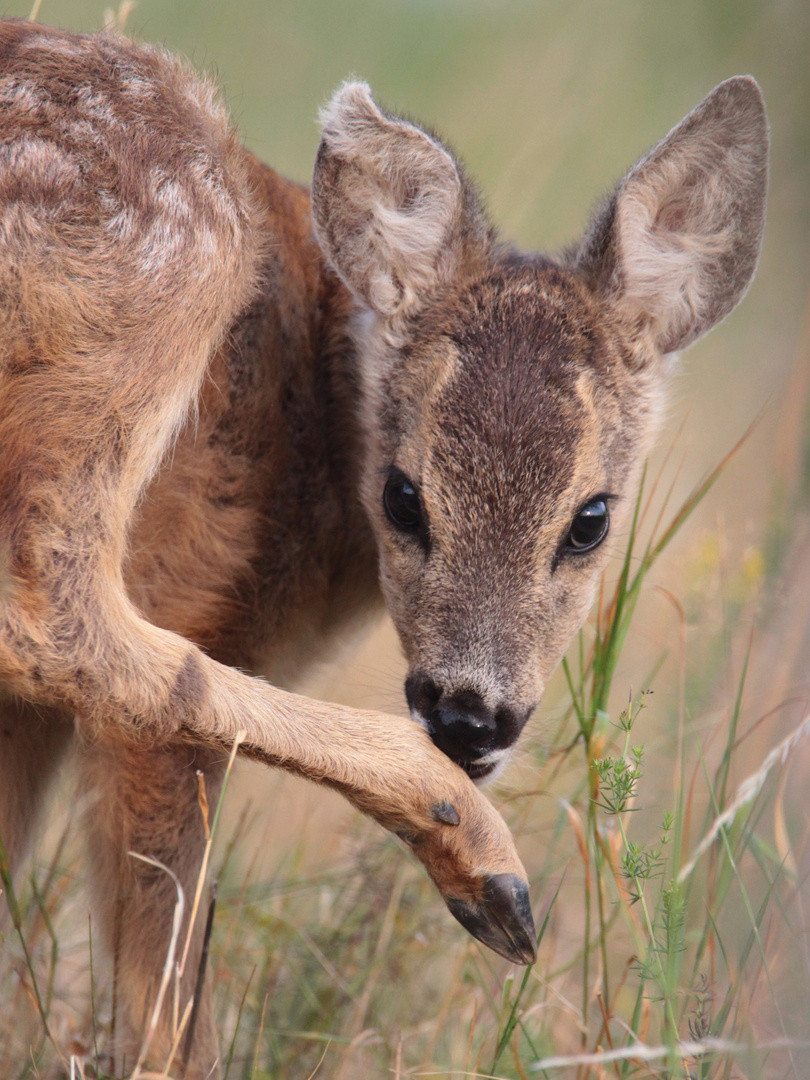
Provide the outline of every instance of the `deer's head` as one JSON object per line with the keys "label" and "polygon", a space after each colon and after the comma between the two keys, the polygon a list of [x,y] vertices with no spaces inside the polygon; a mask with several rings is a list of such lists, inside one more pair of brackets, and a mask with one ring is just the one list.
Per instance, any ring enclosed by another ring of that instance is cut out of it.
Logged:
{"label": "deer's head", "polygon": [[313,213],[317,235],[327,257],[359,303],[356,326],[366,438],[362,497],[378,543],[382,588],[409,664],[406,692],[413,717],[425,726],[438,746],[477,780],[491,776],[503,763],[592,602],[596,582],[634,502],[637,478],[657,428],[671,355],[693,342],[733,310],[751,282],[761,244],[767,180],[768,133],[762,98],[754,80],[742,76],[722,83],[623,178],[581,242],[559,260],[520,255],[499,243],[459,162],[433,134],[379,109],[362,82],[344,85],[324,111],[322,139],[313,180]]}

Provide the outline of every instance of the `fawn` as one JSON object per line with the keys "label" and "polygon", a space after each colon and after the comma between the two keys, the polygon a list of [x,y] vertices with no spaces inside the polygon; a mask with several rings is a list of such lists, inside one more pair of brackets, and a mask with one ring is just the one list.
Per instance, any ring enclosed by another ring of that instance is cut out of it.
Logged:
{"label": "fawn", "polygon": [[[518,963],[534,960],[535,943],[525,875],[506,826],[474,784],[499,771],[589,606],[660,417],[670,358],[730,313],[750,284],[762,240],[769,136],[760,90],[747,76],[723,82],[622,180],[579,244],[557,259],[520,254],[498,239],[458,161],[432,133],[379,109],[364,83],[346,83],[325,109],[311,193],[267,169],[239,144],[211,85],[164,52],[109,34],[85,37],[13,20],[0,25],[0,835],[11,867],[18,864],[46,784],[69,742],[76,740],[80,782],[96,799],[86,824],[98,922],[117,966],[118,1054],[135,1061],[141,1025],[163,967],[175,893],[167,875],[128,856],[130,850],[159,858],[192,892],[204,844],[195,770],[215,799],[229,749],[243,730],[242,753],[335,788],[413,849],[456,917],[482,941]],[[410,666],[405,689],[414,723],[303,699],[285,690],[334,637],[375,608],[384,597]],[[214,1076],[219,1054],[210,998],[203,989],[187,1076]],[[168,1016],[153,1041],[150,1060],[163,1061],[171,1036]],[[197,931],[182,991],[191,996],[202,939]]]}

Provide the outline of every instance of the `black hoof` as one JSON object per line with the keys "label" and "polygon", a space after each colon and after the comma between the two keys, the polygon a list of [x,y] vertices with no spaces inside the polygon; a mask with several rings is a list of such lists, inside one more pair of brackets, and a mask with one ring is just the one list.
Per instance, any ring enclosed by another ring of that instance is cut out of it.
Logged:
{"label": "black hoof", "polygon": [[479,903],[472,903],[456,899],[447,899],[446,903],[453,916],[476,938],[493,950],[514,963],[525,965],[534,963],[536,956],[536,936],[526,883],[516,875],[500,874],[486,878]]}

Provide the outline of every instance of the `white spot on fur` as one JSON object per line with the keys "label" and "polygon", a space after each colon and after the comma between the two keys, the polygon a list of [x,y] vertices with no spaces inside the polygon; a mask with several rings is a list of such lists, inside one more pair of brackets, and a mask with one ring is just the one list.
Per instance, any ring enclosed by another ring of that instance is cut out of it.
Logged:
{"label": "white spot on fur", "polygon": [[82,44],[80,39],[62,38],[48,35],[34,36],[22,42],[19,51],[44,52],[51,58],[60,56],[74,58],[82,53]]}
{"label": "white spot on fur", "polygon": [[98,123],[109,128],[116,128],[119,122],[112,107],[109,97],[104,93],[89,86],[77,88],[75,95],[76,105],[80,107],[85,116],[90,117]]}

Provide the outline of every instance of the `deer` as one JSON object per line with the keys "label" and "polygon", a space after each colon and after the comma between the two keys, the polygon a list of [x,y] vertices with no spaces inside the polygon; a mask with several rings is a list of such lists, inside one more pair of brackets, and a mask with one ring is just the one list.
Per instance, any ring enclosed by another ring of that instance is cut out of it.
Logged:
{"label": "deer", "polygon": [[[84,822],[95,923],[115,964],[118,1061],[137,1059],[142,1020],[156,998],[176,894],[168,874],[128,853],[157,859],[191,893],[205,846],[196,773],[216,800],[230,750],[329,787],[399,838],[423,866],[456,919],[475,937],[516,964],[529,964],[537,955],[527,877],[507,826],[480,788],[501,771],[573,635],[586,619],[600,575],[618,540],[661,418],[674,356],[731,313],[751,283],[761,247],[767,184],[768,128],[761,92],[751,76],[725,80],[630,170],[597,211],[582,239],[557,257],[523,253],[498,237],[461,162],[433,131],[381,109],[363,82],[347,81],[325,107],[311,189],[281,178],[242,146],[211,82],[165,51],[110,33],[78,35],[19,20],[0,23],[0,839],[11,870],[20,865],[51,778],[71,745],[91,809]],[[385,603],[407,660],[407,719],[306,699],[293,691],[310,665]],[[203,983],[185,1076],[218,1076],[219,1053],[210,989]],[[190,1000],[203,947],[196,927],[181,990]],[[163,1015],[146,1064],[166,1061],[172,1029]]]}

